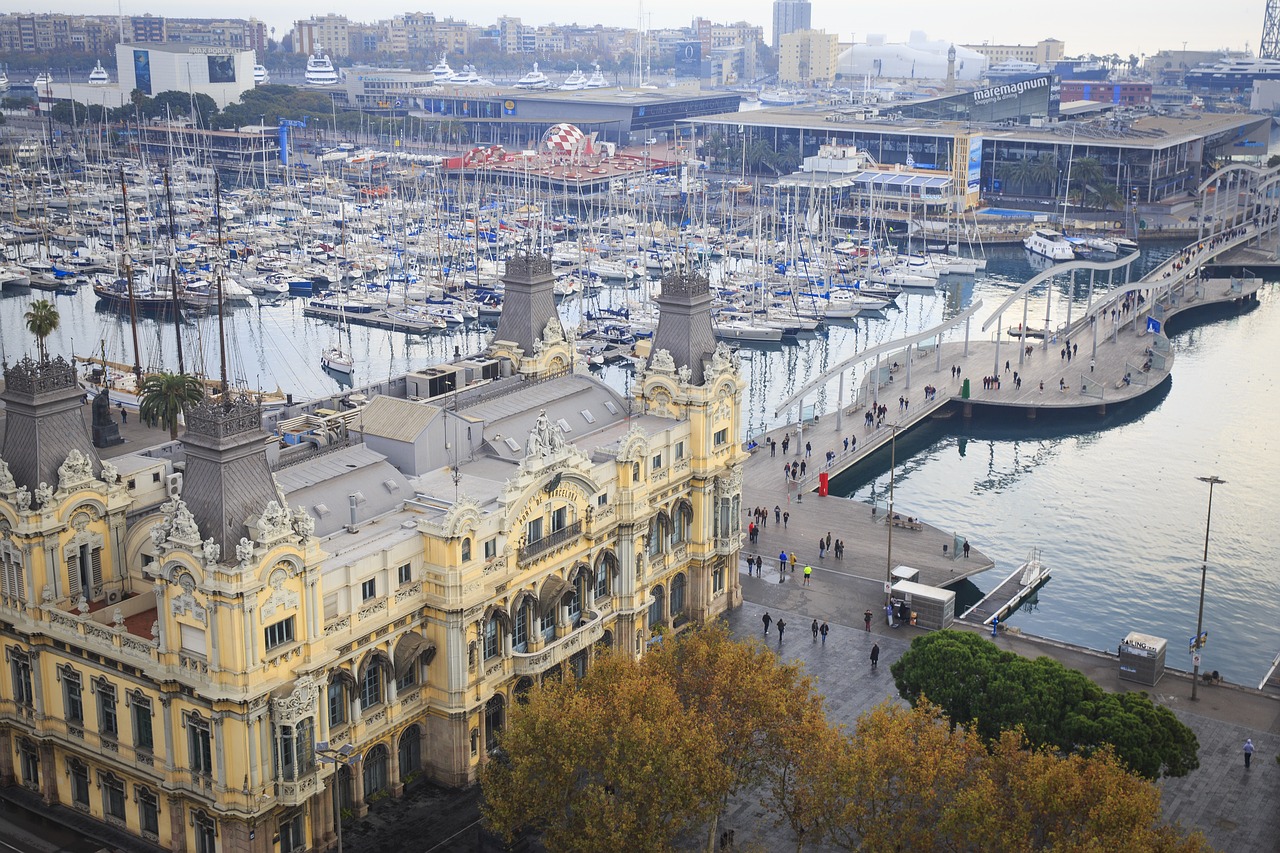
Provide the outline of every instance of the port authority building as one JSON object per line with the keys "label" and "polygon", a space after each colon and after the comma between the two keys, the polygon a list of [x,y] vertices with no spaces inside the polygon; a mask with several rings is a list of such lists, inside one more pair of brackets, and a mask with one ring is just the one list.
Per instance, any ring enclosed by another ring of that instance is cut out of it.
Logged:
{"label": "port authority building", "polygon": [[943,196],[961,210],[1003,199],[1060,201],[1068,180],[1068,162],[1091,158],[1102,168],[1098,180],[1119,203],[1157,204],[1194,194],[1210,163],[1229,158],[1265,155],[1272,122],[1271,116],[1231,114],[1148,115],[1132,118],[1098,112],[1078,103],[1059,103],[1057,80],[1048,74],[983,89],[901,104],[869,106],[783,107],[699,117],[688,120],[699,140],[719,139],[734,147],[763,139],[779,150],[789,145],[797,145],[808,168],[782,181],[856,195],[857,176],[847,168],[833,172],[824,168],[824,157],[837,150],[865,152],[869,169],[914,175],[916,180],[899,177],[880,198],[925,212]]}

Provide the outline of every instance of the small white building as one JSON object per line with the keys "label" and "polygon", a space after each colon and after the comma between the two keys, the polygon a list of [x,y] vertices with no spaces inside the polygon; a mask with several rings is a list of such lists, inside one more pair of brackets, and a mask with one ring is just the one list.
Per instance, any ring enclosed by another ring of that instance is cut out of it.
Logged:
{"label": "small white building", "polygon": [[959,81],[976,81],[985,76],[988,60],[982,54],[944,40],[929,40],[923,32],[913,31],[906,43],[889,43],[883,35],[873,34],[868,36],[866,43],[856,43],[847,48],[840,56],[836,73],[844,79],[875,78],[896,78],[926,80],[942,80],[947,78],[949,50],[955,48],[955,78]]}

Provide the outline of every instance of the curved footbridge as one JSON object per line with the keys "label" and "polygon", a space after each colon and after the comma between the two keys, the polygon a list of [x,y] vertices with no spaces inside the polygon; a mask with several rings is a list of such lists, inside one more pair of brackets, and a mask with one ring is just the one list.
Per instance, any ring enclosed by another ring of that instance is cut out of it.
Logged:
{"label": "curved footbridge", "polygon": [[[744,478],[743,511],[759,506],[769,510],[768,525],[758,544],[744,546],[744,556],[762,555],[766,578],[777,575],[779,550],[797,550],[800,572],[806,563],[884,584],[895,565],[906,565],[921,570],[920,583],[941,586],[992,567],[994,562],[972,546],[967,559],[955,551],[964,539],[956,532],[939,530],[926,524],[895,527],[864,503],[814,495],[822,471],[834,477],[927,419],[970,413],[976,405],[1024,410],[1032,420],[1041,409],[1106,411],[1106,405],[1136,399],[1161,385],[1173,371],[1174,355],[1163,327],[1172,316],[1201,307],[1253,299],[1262,283],[1257,278],[1204,278],[1203,268],[1223,255],[1265,240],[1273,247],[1280,218],[1272,206],[1265,217],[1229,227],[1183,249],[1139,281],[1129,282],[1129,269],[1137,253],[1108,262],[1077,261],[1056,265],[1026,282],[997,307],[979,328],[990,340],[972,340],[971,332],[981,301],[932,329],[860,352],[811,380],[779,405],[774,416],[792,409],[799,419],[755,438]],[[1056,276],[1089,270],[1089,292],[1084,311],[1077,317],[1069,300],[1065,322],[1052,327],[1049,300],[1039,339],[1031,340],[1028,297],[1032,290]],[[847,546],[844,560],[818,556],[818,540],[829,532]],[[834,412],[801,420],[807,401],[823,402],[835,396]],[[806,475],[794,481],[784,473],[784,464],[802,459],[806,462]],[[1005,316],[1021,299],[1020,324],[1011,337]],[[776,529],[775,506],[791,514],[785,531]],[[1099,272],[1107,274],[1107,290],[1095,300],[1094,287]],[[860,370],[864,380],[846,396],[846,387]],[[888,409],[884,419],[866,418],[879,405]],[[908,511],[898,506],[895,513],[906,519]],[[984,383],[984,377],[999,377],[999,383]],[[788,453],[783,452],[782,439],[789,438]],[[1069,340],[1073,357],[1065,356]]]}

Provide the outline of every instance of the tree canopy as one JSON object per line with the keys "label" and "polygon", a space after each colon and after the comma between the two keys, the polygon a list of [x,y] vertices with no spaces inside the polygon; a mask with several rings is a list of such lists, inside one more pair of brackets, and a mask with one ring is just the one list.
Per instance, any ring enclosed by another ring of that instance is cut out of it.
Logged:
{"label": "tree canopy", "polygon": [[[718,817],[734,794],[758,802],[761,820],[789,828],[798,847],[821,844],[849,851],[941,850],[1021,853],[1025,851],[1140,850],[1161,853],[1197,853],[1208,849],[1198,834],[1188,837],[1161,821],[1159,788],[1129,770],[1109,744],[1067,755],[1053,744],[1037,745],[1016,726],[987,737],[975,726],[953,723],[939,706],[921,698],[912,709],[887,703],[860,717],[852,733],[827,722],[821,697],[799,667],[783,663],[759,642],[736,642],[723,626],[711,625],[662,643],[639,662],[625,655],[605,655],[579,680],[547,681],[526,694],[526,702],[513,708],[495,756],[482,767],[483,813],[491,828],[509,841],[520,831],[538,832],[546,849],[572,853],[605,850],[661,851],[715,845]],[[964,669],[979,671],[982,657],[975,649]]]}
{"label": "tree canopy", "polygon": [[1031,745],[1052,747],[1064,753],[1089,754],[1110,744],[1118,758],[1134,772],[1150,779],[1185,775],[1198,766],[1196,735],[1166,708],[1155,705],[1145,693],[1109,693],[1083,675],[1046,656],[1031,660],[1001,649],[977,634],[959,631],[942,631],[915,638],[909,651],[890,667],[901,697],[914,704],[926,697],[954,721],[972,723],[977,733],[988,742],[996,742],[1003,732],[1020,726]]}

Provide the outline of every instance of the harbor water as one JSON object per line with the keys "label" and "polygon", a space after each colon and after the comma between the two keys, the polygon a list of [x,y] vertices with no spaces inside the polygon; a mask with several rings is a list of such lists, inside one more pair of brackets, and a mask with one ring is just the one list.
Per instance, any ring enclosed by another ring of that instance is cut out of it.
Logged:
{"label": "harbor water", "polygon": [[[1280,646],[1280,569],[1269,557],[1271,508],[1280,504],[1280,462],[1273,423],[1280,376],[1269,342],[1280,334],[1280,307],[1270,287],[1253,310],[1224,309],[1208,317],[1193,316],[1174,327],[1175,368],[1171,383],[1103,417],[1088,413],[1029,421],[1017,414],[931,422],[898,440],[894,504],[937,527],[966,536],[997,561],[997,569],[974,580],[987,590],[1038,546],[1054,575],[1033,606],[1010,621],[1032,633],[1109,650],[1131,629],[1168,638],[1171,665],[1191,668],[1185,643],[1194,634],[1208,488],[1194,478],[1215,474],[1229,482],[1215,489],[1204,622],[1209,638],[1202,666],[1237,682],[1256,685]],[[745,433],[751,436],[795,417],[774,409],[809,378],[861,350],[928,328],[983,299],[982,320],[1011,290],[1037,272],[1022,247],[988,249],[989,269],[975,278],[954,278],[934,293],[905,293],[883,318],[860,317],[791,342],[741,349],[747,386]],[[320,366],[320,353],[340,335],[334,323],[304,316],[305,299],[287,298],[232,307],[225,316],[231,378],[248,387],[285,391],[298,400],[334,393],[343,385]],[[102,354],[114,361],[133,363],[133,344],[127,317],[97,307],[93,293],[86,287],[71,296],[9,289],[0,294],[0,355],[11,361],[36,350],[21,316],[32,299],[53,298],[63,321],[48,343],[51,353]],[[377,381],[483,348],[488,328],[476,325],[420,336],[353,325],[341,334],[356,360],[355,385]],[[1083,273],[1073,286],[1061,277],[1032,295],[1029,326],[1042,326],[1050,297],[1050,326],[1083,309],[1089,288]],[[867,501],[885,501],[890,467],[888,453],[875,456],[833,482],[833,493]],[[183,324],[187,367],[217,375],[217,317],[201,315]],[[169,322],[140,318],[138,328],[144,368],[176,368],[174,333]],[[1134,276],[1170,254],[1175,246],[1145,246]],[[631,373],[616,363],[600,369],[605,380],[626,392]],[[641,292],[620,287],[604,289],[597,303],[618,306]],[[573,327],[593,301],[561,303],[566,326]],[[834,385],[816,403],[818,413],[831,413],[837,403]],[[992,367],[974,363],[964,371],[975,381]],[[1106,290],[1106,275],[1095,280],[1097,290]],[[973,325],[972,338],[991,338]]]}

